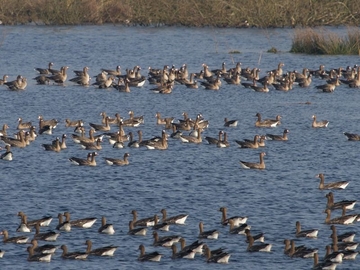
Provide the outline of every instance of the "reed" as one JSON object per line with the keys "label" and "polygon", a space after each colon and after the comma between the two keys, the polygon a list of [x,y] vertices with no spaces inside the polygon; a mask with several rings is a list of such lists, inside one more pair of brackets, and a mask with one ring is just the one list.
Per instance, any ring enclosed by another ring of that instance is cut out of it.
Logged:
{"label": "reed", "polygon": [[317,30],[308,28],[306,29],[300,29],[296,30],[292,42],[292,46],[290,52],[295,53],[317,54],[334,55],[358,55],[360,51],[360,29],[348,29],[347,35],[341,36],[337,34],[330,31],[323,30]]}

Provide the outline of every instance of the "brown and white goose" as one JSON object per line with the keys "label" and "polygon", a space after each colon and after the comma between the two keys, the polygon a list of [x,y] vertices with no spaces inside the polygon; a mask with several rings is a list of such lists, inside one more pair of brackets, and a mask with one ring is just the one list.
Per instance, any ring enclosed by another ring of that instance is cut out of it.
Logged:
{"label": "brown and white goose", "polygon": [[0,159],[8,161],[12,161],[13,159],[13,154],[11,150],[11,146],[9,145],[7,145],[5,146],[6,152],[1,154],[0,157]]}
{"label": "brown and white goose", "polygon": [[61,247],[60,247],[63,251],[61,257],[64,259],[76,259],[85,260],[88,256],[89,254],[85,252],[68,252],[68,249],[66,245],[61,245]]}
{"label": "brown and white goose", "polygon": [[219,141],[222,141],[222,136],[224,133],[221,129],[218,134],[218,138],[208,137],[210,136],[205,136],[204,139],[209,143],[207,144],[212,144],[217,145]]}
{"label": "brown and white goose", "polygon": [[335,225],[331,225],[332,234],[330,236],[332,239],[333,235],[337,235],[337,240],[341,242],[353,242],[354,238],[356,234],[356,232],[352,231],[343,233],[341,234],[337,234],[337,230]]}
{"label": "brown and white goose", "polygon": [[19,226],[18,227],[16,231],[19,232],[31,232],[32,228],[27,224],[27,219],[26,215],[22,215],[24,216],[21,216],[21,221]]}
{"label": "brown and white goose", "polygon": [[10,127],[6,124],[4,124],[2,129],[0,131],[0,136],[7,136],[7,129]]}
{"label": "brown and white goose", "polygon": [[284,129],[283,134],[281,135],[266,134],[266,136],[268,140],[283,141],[287,141],[288,139],[287,135],[289,132],[289,130],[288,129]]}
{"label": "brown and white goose", "polygon": [[80,166],[97,166],[95,158],[98,154],[95,152],[91,152],[93,153],[88,153],[87,158],[88,159],[85,159],[74,157],[69,158],[69,160],[72,164]]}
{"label": "brown and white goose", "polygon": [[334,202],[334,197],[333,192],[328,192],[330,193],[326,194],[327,201],[327,205],[326,207],[332,210],[338,209],[342,209],[345,205],[345,207],[347,210],[352,210],[354,207],[357,201],[355,200],[344,200],[336,202]]}
{"label": "brown and white goose", "polygon": [[32,239],[31,242],[32,246],[34,250],[34,252],[44,254],[54,254],[58,247],[57,245],[47,244],[39,246],[38,243],[39,242],[35,239]]}
{"label": "brown and white goose", "polygon": [[60,213],[58,215],[58,225],[56,227],[57,230],[69,232],[71,231],[71,225],[69,221],[63,221],[63,215],[64,214]]}
{"label": "brown and white goose", "polygon": [[90,255],[103,256],[113,256],[114,254],[114,253],[118,247],[119,246],[112,246],[114,245],[108,246],[107,246],[95,249],[92,249],[92,241],[88,239],[85,243],[87,246],[87,248],[86,253]]}
{"label": "brown and white goose", "polygon": [[232,119],[233,120],[228,120],[228,118],[224,118],[224,126],[227,127],[236,127],[238,123],[238,120]]}
{"label": "brown and white goose", "polygon": [[53,231],[46,232],[44,233],[40,233],[40,224],[38,223],[37,222],[35,226],[36,232],[33,239],[37,240],[50,241],[56,241],[56,240],[60,234]]}
{"label": "brown and white goose", "polygon": [[100,70],[105,72],[109,75],[117,76],[117,77],[121,75],[121,66],[119,65],[117,66],[116,66],[115,70],[111,69],[107,69],[103,68]]}
{"label": "brown and white goose", "polygon": [[[27,221],[28,226],[36,226],[34,225],[39,224],[41,226],[49,226],[53,218],[51,216],[47,216],[39,219]],[[26,217],[25,213],[21,211],[16,214],[21,217]]]}
{"label": "brown and white goose", "polygon": [[180,242],[179,241],[181,237],[177,235],[172,235],[159,237],[159,236],[156,230],[155,232],[154,230],[153,234],[154,242],[153,240],[153,245],[156,246],[171,247],[173,243],[178,242]]}
{"label": "brown and white goose", "polygon": [[71,121],[71,120],[67,118],[66,120],[65,118],[65,127],[76,127],[83,126],[84,124],[84,123],[81,119],[79,120],[75,120]]}
{"label": "brown and white goose", "polygon": [[123,159],[119,159],[104,157],[105,160],[108,165],[113,165],[122,166],[129,165],[129,161],[128,158],[130,155],[129,153],[125,153]]}
{"label": "brown and white goose", "polygon": [[175,216],[167,217],[167,213],[166,209],[162,209],[161,211],[162,215],[162,221],[163,223],[176,224],[181,224],[181,225],[185,224],[185,222],[188,216],[188,214],[180,214]]}
{"label": "brown and white goose", "polygon": [[145,250],[145,248],[143,244],[140,244],[139,246],[140,254],[138,258],[139,261],[148,261],[159,262],[161,260],[162,254],[156,251],[150,253],[146,253]]}
{"label": "brown and white goose", "polygon": [[324,128],[328,126],[329,122],[330,121],[324,120],[320,121],[316,121],[316,115],[313,115],[312,118],[313,119],[312,126],[314,128]]}
{"label": "brown and white goose", "polygon": [[67,71],[68,67],[66,66],[62,66],[59,73],[56,73],[51,76],[48,77],[49,80],[53,81],[58,84],[63,85],[67,79]]}
{"label": "brown and white goose", "polygon": [[[156,225],[155,224],[155,216],[150,217],[141,219],[139,221],[137,218],[137,212],[136,210],[132,210],[131,213],[133,216],[133,224],[135,227],[138,226],[147,227]],[[158,220],[157,216],[156,217]]]}
{"label": "brown and white goose", "polygon": [[200,231],[198,236],[199,238],[214,239],[218,239],[219,233],[219,231],[215,229],[214,230],[204,231],[204,226],[203,222],[199,222],[199,231]]}
{"label": "brown and white goose", "polygon": [[61,151],[61,147],[59,137],[56,137],[56,141],[55,139],[54,143],[48,144],[42,144],[42,147],[45,149],[43,150],[50,151],[59,152]]}
{"label": "brown and white goose", "polygon": [[227,218],[227,208],[225,207],[220,207],[219,211],[222,212],[221,224],[224,225],[229,225],[230,220],[233,220],[234,222],[234,226],[240,226],[242,224],[246,223],[247,219],[247,217],[245,216],[233,216],[229,218]]}
{"label": "brown and white goose", "polygon": [[181,258],[190,259],[194,259],[196,252],[190,249],[188,249],[177,251],[177,248],[175,243],[171,245],[172,253],[172,259],[177,259]]}
{"label": "brown and white goose", "polygon": [[86,142],[80,141],[80,145],[82,149],[89,150],[101,150],[102,148],[102,144],[101,146],[102,140],[101,138],[97,138],[95,142],[95,143]]}
{"label": "brown and white goose", "polygon": [[228,253],[224,251],[222,251],[214,253],[206,246],[206,247],[204,246],[205,255],[208,263],[222,263],[227,264],[231,255],[231,254]]}
{"label": "brown and white goose", "polygon": [[115,231],[113,225],[114,224],[110,224],[106,222],[106,218],[104,215],[102,218],[102,224],[100,228],[98,230],[99,233],[105,234],[109,234],[111,235],[115,233]]}
{"label": "brown and white goose", "polygon": [[77,76],[69,80],[77,84],[84,86],[88,86],[90,83],[90,79],[91,79],[89,74],[88,73],[89,68],[85,66],[82,71],[74,70],[74,72],[76,75]]}
{"label": "brown and white goose", "polygon": [[258,142],[260,136],[259,135],[255,135],[253,141],[246,140],[242,141],[236,140],[235,141],[239,146],[241,148],[248,148],[257,149],[259,147],[259,143]]}
{"label": "brown and white goose", "polygon": [[322,173],[318,174],[315,177],[320,179],[319,189],[323,190],[326,189],[344,189],[348,186],[349,182],[347,181],[342,181],[329,183],[325,184],[324,181],[324,174]]}
{"label": "brown and white goose", "polygon": [[[295,242],[295,240],[292,240],[290,241],[291,245],[290,249],[287,251],[287,255],[288,255],[292,258],[309,258],[314,257],[314,254],[317,254],[318,250],[319,249],[313,248],[309,248],[303,245],[296,247]],[[286,246],[288,241],[290,240],[285,240]]]}
{"label": "brown and white goose", "polygon": [[245,231],[251,229],[251,226],[245,223],[238,225],[240,226],[235,226],[234,220],[230,219],[229,222],[229,233],[232,234],[245,234]]}
{"label": "brown and white goose", "polygon": [[250,235],[248,235],[247,238],[248,244],[247,251],[250,252],[271,252],[272,244],[266,243],[262,243],[254,245],[254,238]]}
{"label": "brown and white goose", "polygon": [[280,118],[282,117],[277,116],[276,119],[266,119],[263,121],[262,122],[261,114],[259,113],[256,114],[257,120],[255,123],[255,126],[258,127],[275,127],[280,124]]}
{"label": "brown and white goose", "polygon": [[145,227],[135,228],[134,223],[134,221],[132,220],[130,221],[129,222],[129,229],[127,234],[132,235],[138,235],[145,236],[147,232],[147,228]]}
{"label": "brown and white goose", "polygon": [[166,131],[164,130],[163,129],[161,139],[157,140],[151,140],[149,141],[144,145],[148,148],[146,149],[151,149],[151,150],[155,149],[160,150],[164,150],[168,149],[168,144],[166,136]]}
{"label": "brown and white goose", "polygon": [[7,229],[0,232],[0,235],[3,235],[3,242],[6,243],[26,244],[29,238],[30,237],[25,236],[21,236],[11,237],[9,238]]}
{"label": "brown and white goose", "polygon": [[301,226],[300,221],[296,221],[296,231],[295,236],[298,237],[303,237],[316,238],[319,230],[317,229],[301,230]]}
{"label": "brown and white goose", "polygon": [[22,130],[26,129],[30,129],[32,125],[32,123],[30,122],[23,122],[23,120],[20,116],[20,118],[18,118],[18,122],[17,129]]}
{"label": "brown and white goose", "polygon": [[359,134],[344,132],[343,134],[347,137],[349,141],[360,141],[360,136]]}
{"label": "brown and white goose", "polygon": [[66,221],[70,222],[71,226],[85,228],[91,228],[96,221],[98,219],[95,217],[91,217],[74,220],[70,220],[70,214],[69,212],[65,212],[64,215],[66,217]]}
{"label": "brown and white goose", "polygon": [[243,168],[248,169],[257,169],[262,170],[266,168],[264,160],[265,152],[261,152],[259,155],[259,159],[260,159],[259,163],[257,163],[242,161],[240,159],[240,164]]}
{"label": "brown and white goose", "polygon": [[[342,224],[346,225],[351,224],[355,221],[358,215],[357,214],[351,215],[345,215],[346,209],[343,208],[343,212],[342,216],[331,219],[331,211],[330,209],[326,209],[325,212],[327,215],[325,221],[326,224]],[[345,209],[345,213],[344,211]]]}
{"label": "brown and white goose", "polygon": [[319,261],[319,256],[316,252],[313,256],[314,260],[313,269],[322,269],[335,270],[338,264],[330,261],[320,262]]}
{"label": "brown and white goose", "polygon": [[100,124],[89,123],[90,126],[96,131],[109,131],[111,127],[110,126],[109,122],[109,118],[108,115],[105,119],[105,123],[104,125]]}
{"label": "brown and white goose", "polygon": [[28,255],[29,253],[27,260],[30,261],[46,262],[50,262],[51,260],[51,254],[34,254],[34,248],[33,246],[29,246],[28,248],[27,246]]}
{"label": "brown and white goose", "polygon": [[197,137],[196,137],[189,135],[180,135],[180,140],[185,143],[193,143],[198,144],[202,143],[202,138],[201,136],[202,130],[203,129],[199,128],[197,130]]}
{"label": "brown and white goose", "polygon": [[47,68],[34,68],[36,69],[34,70],[39,72],[39,74],[43,74],[48,75],[46,74],[51,74],[50,69],[51,71],[51,69],[54,64],[51,62],[50,63],[49,61],[48,66]]}
{"label": "brown and white goose", "polygon": [[13,138],[1,136],[0,139],[1,140],[6,144],[11,146],[14,147],[24,148],[25,147],[28,145],[26,140],[25,137],[26,136],[23,130],[20,130],[17,134],[17,138]]}

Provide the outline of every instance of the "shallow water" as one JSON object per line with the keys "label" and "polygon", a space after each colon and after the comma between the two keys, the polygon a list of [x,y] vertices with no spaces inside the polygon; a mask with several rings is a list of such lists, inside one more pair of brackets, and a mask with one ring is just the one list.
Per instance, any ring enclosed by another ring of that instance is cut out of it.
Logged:
{"label": "shallow water", "polygon": [[[324,83],[316,78],[308,89],[295,88],[287,93],[272,91],[266,94],[253,92],[240,86],[222,84],[220,91],[191,90],[177,84],[171,95],[157,95],[148,90],[153,87],[147,83],[141,88],[132,88],[130,94],[79,86],[67,81],[66,86],[38,85],[31,79],[37,75],[33,67],[45,67],[50,60],[58,67],[69,65],[68,79],[72,77],[72,71],[88,66],[93,77],[103,68],[114,68],[120,64],[123,70],[140,65],[145,76],[149,66],[161,68],[166,65],[179,67],[186,62],[190,72],[199,72],[204,62],[212,69],[219,68],[224,61],[229,69],[240,61],[243,67],[260,67],[262,77],[267,70],[275,69],[280,61],[285,63],[284,70],[317,69],[321,63],[328,69],[358,64],[358,56],[311,56],[290,54],[292,30],[282,29],[261,30],[253,29],[181,28],[176,27],[150,28],[105,25],[101,26],[51,27],[20,26],[0,28],[0,56],[2,60],[0,74],[8,74],[10,81],[20,74],[28,78],[27,90],[13,93],[2,86],[1,125],[6,123],[10,126],[9,134],[15,133],[18,116],[37,125],[37,115],[42,114],[45,119],[56,118],[61,122],[51,135],[42,135],[26,149],[12,149],[15,159],[11,162],[0,162],[1,178],[0,202],[2,206],[0,229],[7,229],[10,236],[23,235],[15,232],[19,222],[16,212],[24,211],[31,220],[48,214],[54,217],[49,229],[55,229],[59,212],[70,211],[73,219],[94,216],[99,219],[91,229],[74,229],[69,233],[62,233],[56,244],[67,244],[70,251],[85,250],[84,240],[92,239],[94,248],[111,244],[119,246],[113,258],[90,257],[87,261],[63,261],[58,250],[50,264],[28,263],[25,245],[0,244],[0,249],[7,251],[0,263],[0,269],[27,269],[31,267],[60,269],[99,268],[120,269],[176,269],[180,268],[197,269],[216,268],[220,266],[206,264],[204,258],[198,256],[193,260],[171,260],[171,250],[152,247],[151,228],[146,237],[135,237],[127,235],[131,209],[137,209],[140,218],[160,214],[161,208],[167,208],[169,216],[181,213],[190,214],[184,226],[171,226],[169,234],[180,234],[190,243],[197,239],[199,221],[204,221],[206,231],[217,228],[220,232],[219,240],[206,241],[210,248],[226,247],[231,256],[229,263],[223,269],[308,269],[312,267],[313,259],[291,259],[283,254],[283,239],[294,238],[295,222],[299,219],[304,229],[319,228],[319,239],[298,239],[296,243],[318,248],[320,257],[324,256],[326,245],[330,244],[330,228],[324,222],[327,191],[319,191],[316,174],[324,172],[326,182],[345,180],[351,181],[347,189],[335,192],[335,200],[357,199],[360,189],[357,179],[359,171],[357,142],[348,142],[342,132],[359,133],[358,107],[360,91],[343,85],[331,94],[320,93],[313,86]],[[89,122],[100,123],[100,112],[105,111],[112,117],[118,111],[125,119],[129,110],[145,117],[145,124],[137,128],[125,128],[126,132],[141,129],[146,139],[161,134],[162,127],[155,124],[155,113],[160,112],[162,116],[180,118],[185,110],[193,119],[200,111],[211,124],[203,135],[215,137],[222,128],[229,134],[230,148],[220,149],[208,144],[190,145],[169,138],[169,149],[165,151],[126,148],[115,150],[105,141],[97,159],[98,167],[76,167],[67,160],[71,156],[84,157],[88,153],[70,140],[72,129],[64,126],[64,118],[83,119],[87,128]],[[228,234],[228,228],[220,225],[221,214],[218,210],[222,205],[227,207],[229,216],[246,215],[254,233],[264,232],[266,241],[273,244],[272,253],[250,254],[246,252],[245,236]],[[238,160],[257,161],[260,150],[239,149],[235,141],[266,133],[281,134],[284,128],[290,129],[289,142],[268,142],[264,149],[267,169],[263,171],[243,170]],[[68,135],[68,149],[58,153],[43,151],[41,145],[64,133]],[[139,244],[144,244],[147,251],[158,250],[165,255],[159,264],[137,262]],[[256,112],[260,112],[266,119],[282,115],[282,125],[273,129],[259,129],[254,126]],[[107,166],[102,158],[106,156],[121,158],[126,151],[130,153],[130,165],[125,167]],[[97,234],[102,214],[114,225],[117,234],[110,236]],[[313,114],[330,121],[327,129],[311,129],[311,118]],[[236,128],[223,128],[223,117],[240,120]],[[337,269],[357,269],[358,260],[343,262]],[[359,224],[338,227],[339,233],[346,230],[359,231]],[[273,54],[265,52],[273,46],[281,52]],[[236,49],[241,54],[228,54]],[[332,216],[339,216],[341,212],[335,211]]]}

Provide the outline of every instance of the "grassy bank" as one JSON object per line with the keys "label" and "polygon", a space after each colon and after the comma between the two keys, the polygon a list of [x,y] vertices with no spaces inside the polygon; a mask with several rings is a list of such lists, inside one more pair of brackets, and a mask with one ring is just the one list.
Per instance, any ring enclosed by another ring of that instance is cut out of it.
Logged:
{"label": "grassy bank", "polygon": [[71,24],[100,24],[107,23],[145,25],[156,25],[160,24],[171,25],[200,26],[235,27],[244,26],[244,21],[248,21],[251,26],[262,27],[279,27],[333,25],[360,25],[360,1],[348,0],[339,1],[331,0],[326,1],[312,0],[255,0],[184,0],[180,1],[170,0],[0,0],[0,19],[3,24],[18,24],[33,23],[58,25]]}

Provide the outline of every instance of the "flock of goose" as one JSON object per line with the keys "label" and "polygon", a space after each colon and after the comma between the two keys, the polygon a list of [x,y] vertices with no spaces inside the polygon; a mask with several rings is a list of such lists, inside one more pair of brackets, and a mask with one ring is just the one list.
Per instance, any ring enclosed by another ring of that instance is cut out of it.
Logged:
{"label": "flock of goose", "polygon": [[[251,89],[256,92],[269,92],[270,90],[289,91],[296,87],[310,87],[313,76],[326,80],[326,84],[316,85],[315,88],[327,93],[332,92],[342,83],[352,88],[360,87],[360,68],[356,66],[344,69],[340,68],[327,71],[322,64],[317,71],[305,68],[301,74],[295,71],[284,73],[282,61],[276,69],[268,71],[266,76],[261,77],[259,68],[241,68],[241,63],[237,63],[235,67],[226,70],[224,62],[221,68],[212,71],[205,63],[199,73],[189,73],[186,64],[179,68],[165,66],[161,69],[148,68],[148,77],[141,75],[141,69],[138,65],[122,74],[120,66],[115,69],[102,69],[92,84],[88,66],[74,72],[74,77],[68,80],[67,65],[57,70],[53,70],[53,63],[49,63],[48,68],[36,68],[40,74],[34,78],[37,84],[56,84],[63,85],[68,81],[82,86],[114,89],[120,92],[131,92],[131,87],[142,87],[147,81],[151,86],[151,92],[162,94],[171,94],[174,88],[182,85],[191,89],[219,90],[227,84],[232,84]],[[176,117],[162,118],[160,113],[156,112],[156,124],[163,127],[163,131],[156,137],[144,139],[141,129],[137,130],[137,141],[133,131],[125,132],[124,128],[141,127],[144,123],[144,116],[137,116],[131,110],[126,120],[117,113],[112,117],[101,111],[101,123],[89,123],[88,136],[83,119],[65,120],[65,127],[75,129],[71,135],[72,145],[78,145],[89,151],[86,156],[75,156],[67,158],[70,163],[81,166],[97,166],[96,158],[101,150],[103,141],[107,140],[113,148],[134,148],[145,147],[151,150],[165,150],[169,147],[168,140],[177,140],[183,143],[201,144],[205,141],[209,144],[221,148],[230,147],[226,129],[236,128],[239,120],[225,118],[222,130],[214,137],[202,135],[210,123],[199,113],[193,120],[185,111],[182,118],[175,122]],[[347,215],[345,211],[353,209],[356,202],[347,200],[334,202],[334,195],[331,191],[327,196],[326,215],[325,223],[330,224],[332,231],[332,245],[328,246],[326,256],[320,261],[316,249],[303,246],[297,246],[294,240],[285,239],[284,253],[291,257],[314,258],[314,269],[333,269],[345,259],[354,259],[358,253],[356,249],[358,245],[354,240],[355,233],[351,232],[338,235],[335,224],[352,224],[360,220],[359,215]],[[153,227],[154,246],[172,248],[172,258],[182,258],[193,259],[197,253],[205,254],[207,262],[228,263],[231,255],[223,249],[211,250],[203,241],[196,241],[187,247],[184,238],[177,235],[159,237],[157,230],[168,231],[171,224],[184,224],[188,214],[182,214],[168,218],[163,208],[161,220],[156,215],[138,221],[136,211],[132,211],[133,219],[129,223],[129,235],[146,235],[147,227]],[[29,254],[28,260],[49,262],[58,247],[57,245],[39,245],[39,241],[56,241],[60,231],[71,231],[72,227],[91,228],[98,218],[90,218],[71,220],[69,212],[58,214],[59,222],[54,231],[40,232],[42,227],[49,226],[52,218],[28,221],[25,213],[19,212],[21,219],[17,232],[31,232],[34,227],[36,231],[27,250]],[[19,117],[16,136],[9,136],[9,126],[5,123],[0,133],[5,149],[0,158],[6,162],[17,158],[13,155],[12,148],[25,148],[43,134],[52,135],[59,122],[55,119],[45,119],[39,114],[37,127]],[[226,217],[226,207],[222,207],[222,225],[229,225],[229,234],[243,234],[248,245],[247,252],[271,252],[272,244],[264,243],[264,234],[252,235],[245,216]],[[290,130],[285,128],[282,134],[257,134],[246,140],[233,140],[239,148],[263,149],[266,140],[287,141]],[[88,255],[113,256],[118,246],[107,246],[92,250],[92,240],[86,240],[87,249],[83,252],[68,252],[66,245],[61,245],[63,259],[86,259]],[[20,74],[14,81],[7,81],[9,76],[5,75],[0,83],[15,91],[26,90],[28,80]],[[60,152],[67,148],[67,135],[63,134],[42,147],[46,151]],[[254,126],[261,128],[278,127],[281,123],[281,115],[263,120],[261,114],[257,112]],[[147,253],[142,243],[139,247],[140,253],[138,260],[143,261],[160,261],[164,251]],[[240,165],[246,169],[265,169],[265,151],[260,151],[259,162],[240,161]],[[319,189],[345,189],[350,182],[324,183],[324,174],[319,174]],[[109,165],[125,166],[130,164],[129,159],[130,155],[127,150],[122,159],[103,156],[105,163]],[[214,240],[218,238],[219,229],[204,231],[204,224],[200,221],[198,238]],[[9,237],[7,230],[2,230],[3,243],[29,243],[30,237],[24,236]],[[300,222],[296,221],[296,237],[316,238],[319,230],[301,230]],[[106,218],[102,216],[102,224],[97,232],[105,234],[115,234],[114,226],[106,223]],[[319,122],[314,114],[308,124],[315,128],[326,128],[330,122],[325,119]],[[350,140],[360,140],[360,135],[349,133],[343,133]],[[331,219],[331,212],[338,209],[343,211],[341,216]],[[181,250],[177,249],[176,242],[181,242]],[[0,251],[0,257],[4,257],[4,251]],[[115,126],[117,131],[110,131]]]}

